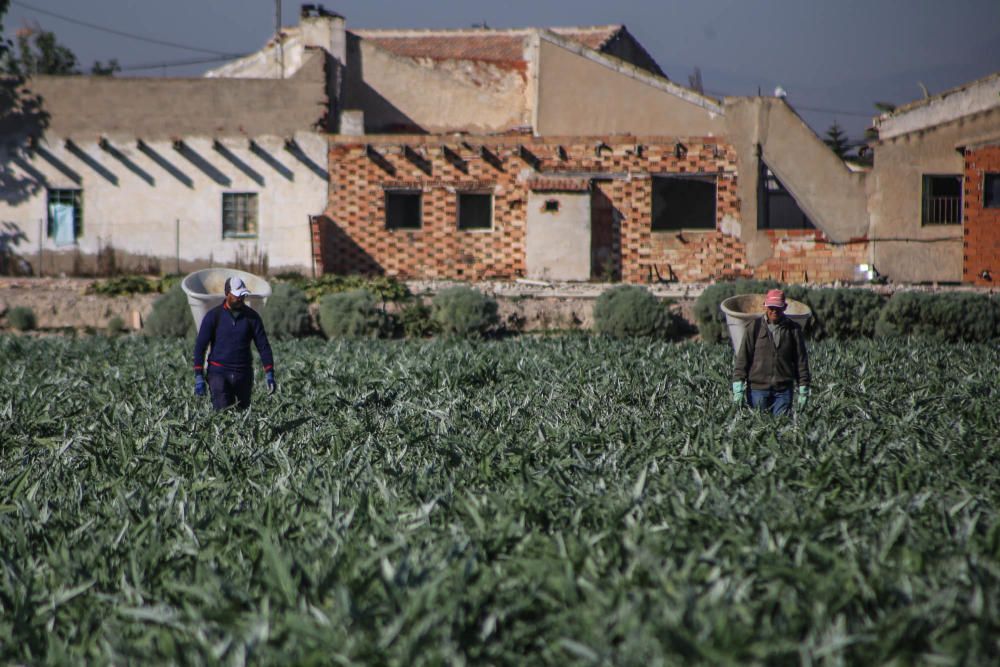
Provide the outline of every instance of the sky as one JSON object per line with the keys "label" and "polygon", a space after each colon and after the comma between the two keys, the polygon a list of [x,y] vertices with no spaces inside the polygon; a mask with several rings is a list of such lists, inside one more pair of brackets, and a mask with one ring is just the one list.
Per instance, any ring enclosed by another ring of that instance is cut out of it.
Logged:
{"label": "sky", "polygon": [[[712,96],[773,94],[778,85],[786,91],[787,99],[820,136],[836,121],[852,139],[860,139],[876,113],[875,101],[901,104],[923,98],[925,87],[932,95],[1000,70],[1000,0],[421,0],[328,0],[321,4],[346,17],[348,28],[462,28],[485,22],[491,28],[624,24],[674,81],[686,86],[696,67],[700,70],[705,91]],[[274,32],[277,0],[13,0],[2,24],[8,39],[22,26],[36,26],[55,33],[58,41],[73,50],[86,71],[95,60],[117,59],[124,69],[118,76],[197,76],[222,62],[172,65],[259,50]],[[282,25],[297,25],[300,2],[280,0]],[[78,22],[146,38],[136,39],[86,26]]]}

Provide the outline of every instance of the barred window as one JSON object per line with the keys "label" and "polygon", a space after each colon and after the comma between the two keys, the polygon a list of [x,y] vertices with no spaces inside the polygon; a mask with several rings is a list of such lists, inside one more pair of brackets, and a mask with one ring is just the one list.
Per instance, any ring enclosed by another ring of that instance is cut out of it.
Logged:
{"label": "barred window", "polygon": [[258,195],[254,193],[223,193],[222,207],[223,229],[223,238],[255,238],[258,233]]}
{"label": "barred window", "polygon": [[961,224],[962,177],[958,175],[923,175],[922,207],[922,223],[926,225],[949,224]]}
{"label": "barred window", "polygon": [[82,189],[48,189],[47,194],[47,237],[54,238],[57,245],[73,245],[82,234]]}

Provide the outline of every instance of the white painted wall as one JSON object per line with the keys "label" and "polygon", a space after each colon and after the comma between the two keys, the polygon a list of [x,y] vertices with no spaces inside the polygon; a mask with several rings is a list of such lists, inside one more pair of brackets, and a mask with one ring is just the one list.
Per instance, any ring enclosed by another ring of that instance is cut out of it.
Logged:
{"label": "white painted wall", "polygon": [[[591,278],[591,198],[589,192],[531,192],[528,198],[528,206],[526,236],[526,270],[529,278],[547,280],[570,281],[585,281]],[[545,203],[551,199],[558,203],[558,212],[546,212]]]}
{"label": "white painted wall", "polygon": [[[15,251],[36,266],[39,243],[39,220],[43,231],[41,242],[46,268],[51,261],[66,270],[66,256],[77,253],[92,259],[100,248],[110,244],[122,257],[147,256],[159,258],[163,272],[174,272],[177,220],[180,232],[179,253],[183,271],[234,262],[240,253],[247,256],[266,251],[271,272],[294,269],[309,274],[312,264],[309,216],[323,213],[328,199],[328,179],[316,171],[327,169],[327,145],[324,136],[301,131],[294,139],[317,168],[310,168],[286,149],[284,137],[261,136],[254,139],[280,167],[276,167],[253,152],[247,139],[224,139],[220,141],[235,157],[260,177],[258,182],[213,148],[212,137],[185,137],[186,145],[230,181],[221,185],[177,151],[170,141],[148,142],[150,148],[190,180],[190,188],[139,149],[135,138],[109,138],[111,144],[149,178],[140,176],[99,145],[97,140],[74,139],[79,148],[118,180],[115,184],[66,148],[64,139],[48,136],[41,147],[79,176],[79,184],[37,153],[26,162],[34,173],[0,155],[12,173],[41,186],[24,201],[15,201],[12,187],[0,188],[0,226],[21,231],[25,237],[15,247]],[[75,247],[57,248],[53,239],[45,237],[47,186],[52,188],[83,189],[83,232]],[[253,192],[258,194],[258,239],[224,239],[222,235],[222,195],[226,192]],[[44,184],[38,184],[38,174],[44,176]]]}

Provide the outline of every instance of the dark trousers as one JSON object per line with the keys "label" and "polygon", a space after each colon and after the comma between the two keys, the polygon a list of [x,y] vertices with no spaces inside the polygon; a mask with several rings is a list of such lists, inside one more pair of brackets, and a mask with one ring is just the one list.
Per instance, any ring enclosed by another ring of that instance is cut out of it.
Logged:
{"label": "dark trousers", "polygon": [[238,372],[218,369],[211,369],[207,376],[208,384],[210,389],[212,402],[214,409],[221,410],[236,404],[238,410],[244,410],[250,407],[253,379],[253,370]]}
{"label": "dark trousers", "polygon": [[777,390],[773,389],[759,390],[751,389],[750,394],[750,402],[752,407],[766,411],[770,411],[775,415],[785,415],[789,413],[791,406],[793,393],[792,388],[782,390]]}

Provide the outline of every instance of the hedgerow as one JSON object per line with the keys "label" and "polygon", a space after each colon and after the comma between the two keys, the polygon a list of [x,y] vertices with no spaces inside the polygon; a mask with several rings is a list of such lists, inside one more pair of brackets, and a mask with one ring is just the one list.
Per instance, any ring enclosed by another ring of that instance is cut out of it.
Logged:
{"label": "hedgerow", "polygon": [[594,307],[594,328],[597,333],[616,338],[641,337],[668,337],[675,333],[675,327],[666,303],[662,303],[644,287],[627,285],[622,285],[605,290],[598,298]]}
{"label": "hedgerow", "polygon": [[304,293],[293,285],[285,283],[276,283],[272,288],[272,293],[260,313],[268,336],[277,340],[285,338],[294,338],[307,335],[313,330],[309,310],[309,305]]}
{"label": "hedgerow", "polygon": [[961,341],[974,342],[986,342],[1000,337],[1000,302],[995,298],[979,294],[963,292],[935,293],[909,292],[897,292],[888,302],[882,311],[876,326],[877,335],[886,337],[923,336],[936,340],[951,342]]}
{"label": "hedgerow", "polygon": [[196,334],[194,321],[186,295],[178,283],[154,302],[151,313],[143,325],[143,333],[148,336],[166,338],[194,337]]}
{"label": "hedgerow", "polygon": [[491,331],[498,324],[498,306],[495,300],[470,287],[464,286],[456,286],[441,290],[431,300],[431,316],[437,330],[446,336],[469,337],[479,337]]}
{"label": "hedgerow", "polygon": [[319,320],[322,331],[329,338],[374,338],[386,333],[387,323],[385,314],[379,307],[374,294],[364,288],[325,295],[320,302]]}

